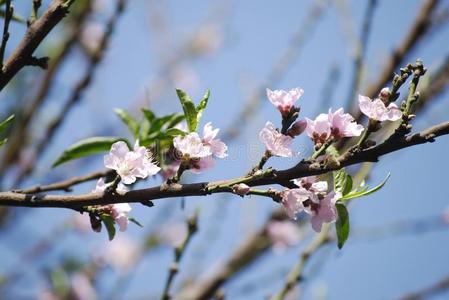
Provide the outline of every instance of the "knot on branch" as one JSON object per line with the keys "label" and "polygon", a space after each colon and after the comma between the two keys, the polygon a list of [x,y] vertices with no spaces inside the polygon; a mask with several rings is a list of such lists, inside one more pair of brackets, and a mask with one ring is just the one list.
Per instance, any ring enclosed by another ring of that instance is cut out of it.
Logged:
{"label": "knot on branch", "polygon": [[47,69],[48,67],[48,65],[49,57],[43,57],[39,58],[32,56],[26,61],[26,65],[39,67],[43,69]]}

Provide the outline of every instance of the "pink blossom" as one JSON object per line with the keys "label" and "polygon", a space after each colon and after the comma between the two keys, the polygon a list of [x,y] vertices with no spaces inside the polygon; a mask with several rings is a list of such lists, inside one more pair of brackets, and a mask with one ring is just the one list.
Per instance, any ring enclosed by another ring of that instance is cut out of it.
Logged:
{"label": "pink blossom", "polygon": [[266,90],[268,98],[272,104],[276,106],[283,116],[287,116],[290,112],[296,101],[303,95],[304,91],[300,88],[294,88],[289,91],[281,90],[275,90],[273,91],[267,88]]}
{"label": "pink blossom", "polygon": [[209,157],[202,158],[198,160],[191,160],[189,161],[190,167],[190,171],[196,174],[200,174],[201,173],[205,170],[209,169],[213,167],[215,163],[212,157],[211,156],[207,156]]}
{"label": "pink blossom", "polygon": [[273,248],[275,252],[279,253],[284,251],[288,247],[296,245],[302,239],[302,235],[300,230],[298,226],[290,221],[270,221],[267,227],[267,232],[273,244]]}
{"label": "pink blossom", "polygon": [[329,109],[329,121],[331,125],[332,130],[332,134],[335,138],[348,137],[359,136],[364,129],[362,125],[356,123],[353,117],[349,113],[344,114],[343,107],[333,113]]}
{"label": "pink blossom", "polygon": [[247,185],[243,183],[239,183],[232,186],[233,192],[241,196],[242,196],[246,195],[250,190],[250,187]]}
{"label": "pink blossom", "polygon": [[318,181],[318,177],[316,176],[307,176],[309,177],[304,177],[300,179],[297,179],[293,180],[294,184],[305,189],[316,193],[319,192],[326,192],[328,189],[328,185],[327,181]]}
{"label": "pink blossom", "polygon": [[313,139],[315,143],[323,143],[327,141],[330,137],[337,138],[357,136],[361,134],[363,130],[363,126],[354,122],[354,118],[350,114],[344,113],[343,108],[341,108],[336,111],[333,114],[330,108],[328,114],[319,114],[315,120],[313,120],[306,118],[307,124],[306,132],[309,137]]}
{"label": "pink blossom", "polygon": [[126,143],[122,141],[120,141],[113,144],[109,154],[104,157],[104,163],[107,168],[114,169],[121,178],[122,182],[125,184],[131,184],[135,182],[137,177],[141,178],[145,178],[151,175],[155,175],[161,169],[153,162],[151,154],[145,147],[139,145],[139,141],[135,142],[134,151],[130,151]]}
{"label": "pink blossom", "polygon": [[304,206],[303,202],[309,199],[313,194],[305,189],[303,188],[298,188],[296,189],[288,189],[283,191],[281,195],[282,199],[281,201],[284,206],[289,217],[295,220],[297,214],[304,210]]}
{"label": "pink blossom", "polygon": [[216,139],[217,133],[218,135],[219,130],[218,128],[214,129],[213,128],[210,121],[204,126],[203,131],[203,136],[202,141],[204,145],[210,147],[211,153],[217,157],[221,158],[225,158],[227,155],[227,148],[226,144],[219,139]]}
{"label": "pink blossom", "polygon": [[162,167],[162,172],[160,173],[164,180],[166,180],[169,178],[171,178],[176,175],[181,163],[180,161],[175,161],[171,163]]}
{"label": "pink blossom", "polygon": [[[103,178],[101,178],[97,181],[96,186],[92,191],[92,193],[99,193],[104,192],[106,188],[110,186],[113,183],[105,183]],[[128,190],[128,188],[120,182],[117,186],[116,191],[117,192],[120,194],[125,194]]]}
{"label": "pink blossom", "polygon": [[188,233],[188,229],[185,223],[177,222],[175,223],[167,224],[162,227],[162,228],[158,230],[158,236],[162,244],[163,243],[164,244],[175,248],[181,245],[184,241]]}
{"label": "pink blossom", "polygon": [[324,143],[331,135],[331,124],[329,121],[329,116],[326,114],[321,113],[317,116],[315,120],[312,120],[308,118],[306,118],[307,125],[306,130],[306,134],[316,143]]}
{"label": "pink blossom", "polygon": [[117,224],[118,224],[120,231],[125,231],[127,228],[129,222],[128,215],[131,210],[132,210],[131,206],[127,203],[117,203],[119,204],[114,204],[112,205],[111,214]]}
{"label": "pink blossom", "polygon": [[202,140],[196,132],[192,132],[185,136],[184,137],[178,136],[173,139],[173,143],[175,148],[180,151],[184,158],[188,159],[193,158],[203,158],[212,155],[211,147],[204,145]]}
{"label": "pink blossom", "polygon": [[[121,231],[125,231],[129,222],[128,217],[128,213],[132,210],[131,206],[127,203],[119,203],[117,204],[107,205],[103,206],[104,210],[109,212],[115,221],[118,225]],[[91,192],[96,193],[103,192],[107,187],[111,185],[111,183],[105,183],[101,177],[97,183],[96,188]],[[119,183],[117,187],[116,191],[120,194],[126,193],[128,190],[123,184]]]}
{"label": "pink blossom", "polygon": [[338,216],[337,211],[335,205],[336,201],[341,197],[341,193],[329,192],[324,198],[320,200],[318,204],[312,202],[309,209],[304,209],[307,213],[311,214],[311,220],[312,228],[317,232],[321,232],[321,230],[323,223],[328,223],[335,222]]}
{"label": "pink blossom", "polygon": [[289,157],[293,156],[292,148],[290,148],[293,140],[290,136],[284,135],[278,132],[274,126],[271,122],[267,122],[264,128],[260,131],[259,136],[260,140],[264,143],[268,151],[273,155],[283,157]]}
{"label": "pink blossom", "polygon": [[367,115],[371,119],[379,121],[386,121],[384,120],[395,121],[401,119],[402,113],[395,103],[391,103],[386,107],[384,102],[378,98],[372,100],[368,97],[359,95],[359,107],[363,114]]}
{"label": "pink blossom", "polygon": [[96,291],[92,284],[90,279],[88,278],[86,274],[81,272],[78,272],[73,275],[72,276],[70,280],[70,289],[74,299],[83,300],[92,300],[97,299],[97,296]]}
{"label": "pink blossom", "polygon": [[139,256],[140,252],[139,245],[133,240],[127,237],[122,235],[107,243],[105,249],[100,252],[102,256],[97,258],[120,271],[125,272],[131,269]]}

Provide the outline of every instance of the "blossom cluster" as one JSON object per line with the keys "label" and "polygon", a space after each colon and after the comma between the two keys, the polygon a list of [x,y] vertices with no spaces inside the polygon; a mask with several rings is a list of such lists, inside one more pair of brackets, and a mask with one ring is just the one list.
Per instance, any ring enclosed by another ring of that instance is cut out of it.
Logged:
{"label": "blossom cluster", "polygon": [[[304,132],[315,143],[315,149],[319,149],[323,146],[328,145],[342,138],[360,136],[365,129],[362,125],[356,123],[355,119],[349,114],[344,112],[342,107],[333,112],[330,108],[327,114],[321,113],[314,120],[307,118],[297,121],[300,108],[294,106],[297,100],[303,95],[304,91],[298,87],[288,91],[267,89],[267,96],[269,100],[279,111],[282,117],[282,130],[277,129],[272,122],[267,122],[258,135],[270,155],[282,157],[290,157],[296,154],[292,147],[293,139]],[[317,177],[311,176],[293,181],[297,188],[287,189],[279,193],[283,205],[290,218],[295,219],[299,213],[304,212],[311,216],[312,228],[317,232],[321,231],[322,225],[336,221],[338,216],[335,204],[342,195],[338,192],[328,190],[327,181],[319,181]],[[373,100],[365,96],[359,95],[359,107],[362,113],[367,116],[370,120],[379,122],[399,120],[402,116],[402,111],[393,103],[389,103],[391,91],[384,87],[377,98]],[[248,187],[244,193],[251,192]],[[240,194],[237,190],[237,185],[234,192]],[[240,186],[238,191],[243,190]]]}
{"label": "blossom cluster", "polygon": [[294,184],[297,185],[297,188],[287,189],[281,192],[282,201],[281,201],[285,208],[289,217],[296,220],[298,214],[303,211],[310,215],[312,227],[315,231],[320,232],[323,224],[336,221],[337,215],[335,204],[342,195],[333,191],[328,192],[328,185],[326,181],[319,181],[315,175],[298,180],[294,180]]}
{"label": "blossom cluster", "polygon": [[[115,142],[111,147],[109,154],[104,156],[104,166],[115,171],[120,180],[117,185],[114,191],[119,194],[125,194],[128,190],[125,184],[133,184],[139,178],[143,179],[158,173],[160,169],[153,160],[151,152],[145,147],[139,145],[139,141],[137,140],[132,151],[130,150],[126,143],[122,141]],[[119,227],[120,231],[126,231],[129,221],[129,213],[132,207],[127,203],[117,203],[119,204],[104,205],[95,207],[96,214],[106,214],[111,216]],[[97,183],[93,193],[103,193],[109,188],[111,188],[113,183],[105,183],[101,177]],[[92,223],[93,230],[101,231],[101,225],[96,225],[95,218]]]}
{"label": "blossom cluster", "polygon": [[197,132],[191,132],[184,136],[178,136],[173,139],[173,145],[180,155],[181,161],[177,164],[183,163],[185,168],[197,173],[198,173],[212,166],[213,164],[213,156],[220,158],[224,158],[227,157],[227,145],[219,139],[217,137],[219,130],[218,128],[213,129],[211,122],[205,124],[203,131],[203,135],[201,138]]}

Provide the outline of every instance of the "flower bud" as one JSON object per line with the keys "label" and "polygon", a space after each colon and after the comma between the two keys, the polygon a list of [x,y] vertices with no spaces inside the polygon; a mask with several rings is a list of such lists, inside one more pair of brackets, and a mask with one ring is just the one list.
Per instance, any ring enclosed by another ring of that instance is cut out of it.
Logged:
{"label": "flower bud", "polygon": [[296,121],[287,132],[287,135],[291,136],[293,138],[303,133],[305,130],[307,126],[307,122],[304,120],[298,120],[300,121]]}
{"label": "flower bud", "polygon": [[102,226],[101,220],[95,215],[93,214],[89,214],[91,226],[92,230],[96,232],[101,232]]}
{"label": "flower bud", "polygon": [[391,94],[391,92],[389,88],[388,87],[384,87],[380,92],[379,94],[379,98],[385,103],[388,101]]}
{"label": "flower bud", "polygon": [[247,194],[250,191],[250,187],[247,185],[243,183],[239,183],[241,184],[236,184],[232,186],[232,188],[233,192],[241,196],[243,196]]}

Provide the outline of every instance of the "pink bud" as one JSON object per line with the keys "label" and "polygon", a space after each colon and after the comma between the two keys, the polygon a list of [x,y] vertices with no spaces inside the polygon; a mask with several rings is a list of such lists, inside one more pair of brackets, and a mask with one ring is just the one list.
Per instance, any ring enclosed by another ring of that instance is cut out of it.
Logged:
{"label": "pink bud", "polygon": [[233,184],[232,188],[234,192],[235,193],[241,196],[243,196],[247,194],[250,190],[250,187],[247,185],[243,183],[238,184],[234,185]]}
{"label": "pink bud", "polygon": [[291,136],[293,138],[296,136],[298,136],[304,132],[307,127],[307,121],[305,120],[298,120],[300,121],[296,121],[287,132],[287,135]]}
{"label": "pink bud", "polygon": [[379,97],[385,104],[386,100],[387,102],[389,98],[391,94],[391,93],[390,89],[388,87],[384,87],[379,94]]}
{"label": "pink bud", "polygon": [[101,232],[102,226],[101,220],[96,216],[94,214],[90,214],[90,221],[92,230],[96,232]]}

